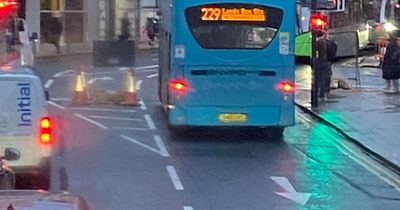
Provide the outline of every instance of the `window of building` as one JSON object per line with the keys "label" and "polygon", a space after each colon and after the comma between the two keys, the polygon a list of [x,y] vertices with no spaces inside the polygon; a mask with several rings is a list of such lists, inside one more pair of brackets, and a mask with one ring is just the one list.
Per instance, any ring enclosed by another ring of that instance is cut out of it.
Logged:
{"label": "window of building", "polygon": [[65,43],[80,43],[85,42],[85,38],[86,36],[85,32],[87,13],[85,9],[85,4],[86,0],[41,0],[41,42],[54,44],[58,49],[60,44]]}

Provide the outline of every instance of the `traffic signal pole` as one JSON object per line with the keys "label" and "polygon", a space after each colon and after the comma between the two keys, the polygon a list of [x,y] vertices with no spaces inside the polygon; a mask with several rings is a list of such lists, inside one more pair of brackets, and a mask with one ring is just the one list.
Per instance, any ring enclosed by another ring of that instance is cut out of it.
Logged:
{"label": "traffic signal pole", "polygon": [[[317,71],[316,66],[316,34],[317,30],[312,27],[312,24],[310,24],[312,37],[312,45],[311,64],[312,75],[311,88],[311,104],[312,108],[317,108],[318,106],[318,81],[316,78]],[[312,0],[311,3],[311,14],[314,14],[316,11],[317,4],[317,0]]]}

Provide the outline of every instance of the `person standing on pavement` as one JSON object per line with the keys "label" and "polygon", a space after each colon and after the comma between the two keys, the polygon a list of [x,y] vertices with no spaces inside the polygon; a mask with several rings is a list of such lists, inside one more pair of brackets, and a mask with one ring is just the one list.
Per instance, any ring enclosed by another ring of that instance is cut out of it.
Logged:
{"label": "person standing on pavement", "polygon": [[329,63],[327,57],[327,50],[328,46],[327,35],[325,31],[321,30],[316,33],[316,78],[318,86],[317,88],[318,96],[319,100],[325,100],[326,98],[326,87],[327,77],[329,70]]}
{"label": "person standing on pavement", "polygon": [[128,40],[130,37],[130,26],[131,22],[129,20],[128,14],[129,13],[125,12],[123,18],[121,20],[121,32],[119,38],[121,40]]}
{"label": "person standing on pavement", "polygon": [[398,31],[390,38],[389,43],[386,49],[386,52],[384,56],[382,67],[382,77],[385,81],[385,87],[384,89],[386,93],[398,93],[399,91],[399,81],[398,81],[400,77],[400,31]]}

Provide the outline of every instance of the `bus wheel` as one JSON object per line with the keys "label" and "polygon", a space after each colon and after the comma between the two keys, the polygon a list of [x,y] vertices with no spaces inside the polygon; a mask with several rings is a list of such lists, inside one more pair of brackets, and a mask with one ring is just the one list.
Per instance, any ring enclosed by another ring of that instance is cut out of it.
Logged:
{"label": "bus wheel", "polygon": [[282,140],[283,138],[284,129],[286,128],[282,127],[272,127],[274,128],[269,128],[269,136],[275,140],[275,139],[278,140]]}
{"label": "bus wheel", "polygon": [[175,126],[169,125],[169,129],[171,137],[172,138],[174,139],[172,140],[178,140],[182,139],[185,135],[187,129],[183,126]]}

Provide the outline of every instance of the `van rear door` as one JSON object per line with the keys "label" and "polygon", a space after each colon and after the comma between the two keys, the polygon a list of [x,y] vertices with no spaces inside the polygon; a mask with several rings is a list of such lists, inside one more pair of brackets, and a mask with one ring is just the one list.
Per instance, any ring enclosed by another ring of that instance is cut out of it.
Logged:
{"label": "van rear door", "polygon": [[[0,127],[0,141],[4,140],[4,138],[19,137],[26,137],[36,135],[38,128],[38,118],[44,114],[44,104],[39,104],[40,100],[37,99],[41,96],[35,87],[36,84],[31,80],[22,80],[19,78],[14,78],[0,77]],[[5,142],[1,142],[2,146]]]}

